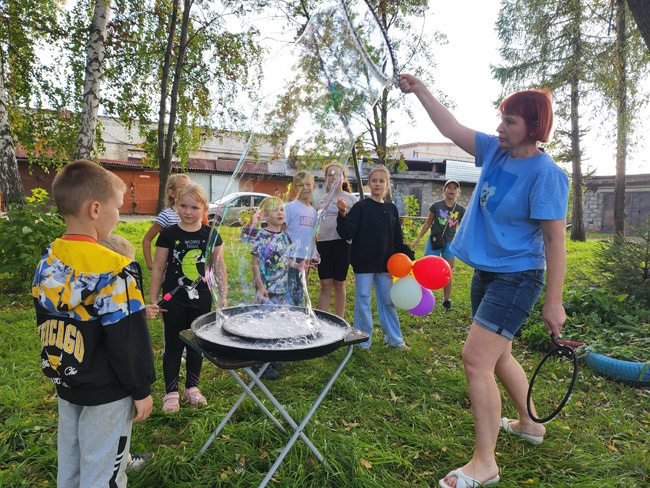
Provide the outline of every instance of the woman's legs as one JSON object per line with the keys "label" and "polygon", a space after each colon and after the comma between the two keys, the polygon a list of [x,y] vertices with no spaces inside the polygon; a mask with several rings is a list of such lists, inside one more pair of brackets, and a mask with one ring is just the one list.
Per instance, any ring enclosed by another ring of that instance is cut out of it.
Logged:
{"label": "woman's legs", "polygon": [[526,374],[521,366],[511,354],[512,345],[511,341],[507,348],[497,362],[495,368],[496,375],[510,396],[518,412],[519,420],[510,423],[511,427],[516,431],[536,436],[543,436],[545,433],[545,426],[535,423],[529,416],[526,405],[527,401],[528,381]]}
{"label": "woman's legs", "polygon": [[334,300],[335,306],[335,312],[338,317],[343,318],[344,314],[346,298],[346,294],[345,281],[340,281],[333,279]]}
{"label": "woman's legs", "polygon": [[[494,478],[498,473],[494,452],[500,427],[501,409],[500,393],[494,375],[496,364],[511,342],[504,337],[489,331],[473,323],[467,338],[463,351],[463,361],[470,399],[474,416],[475,430],[475,445],[473,457],[462,469],[465,474],[481,482]],[[456,476],[451,476],[445,479],[450,486],[455,486]]]}
{"label": "woman's legs", "polygon": [[390,298],[390,289],[393,283],[392,278],[389,273],[375,273],[373,279],[378,310],[378,316],[382,330],[385,335],[385,342],[391,346],[396,347],[404,343],[401,332],[399,319],[395,307]]}
{"label": "woman's legs", "polygon": [[320,287],[318,301],[318,309],[323,311],[328,312],[330,307],[332,290],[334,285],[334,280],[330,278],[331,279],[320,279]]}
{"label": "woman's legs", "polygon": [[[494,375],[496,374],[512,398],[522,420],[522,424],[513,423],[511,428],[536,436],[544,435],[543,427],[530,425],[526,408],[527,380],[525,373],[512,355],[512,336],[523,322],[539,296],[543,282],[543,271],[528,271],[516,273],[492,273],[475,271],[472,280],[471,295],[473,323],[463,350],[463,361],[475,423],[475,448],[473,458],[462,469],[465,474],[482,482],[492,479],[498,472],[494,451],[500,427],[501,407],[500,395]],[[456,476],[450,476],[445,481],[451,486],[456,486]]]}

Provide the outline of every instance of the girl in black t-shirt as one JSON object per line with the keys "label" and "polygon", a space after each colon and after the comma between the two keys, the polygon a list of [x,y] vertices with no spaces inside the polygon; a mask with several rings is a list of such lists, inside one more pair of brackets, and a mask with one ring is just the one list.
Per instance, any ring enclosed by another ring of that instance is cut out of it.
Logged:
{"label": "girl in black t-shirt", "polygon": [[[457,203],[457,199],[460,193],[460,184],[455,180],[447,180],[443,187],[444,199],[434,203],[430,208],[428,216],[413,244],[413,249],[417,248],[422,237],[431,229],[425,248],[424,255],[434,255],[443,257],[448,263],[453,273],[456,256],[450,251],[450,246],[465,213],[465,207]],[[443,289],[443,299],[442,306],[447,310],[451,310],[451,302],[450,298],[452,285],[452,278]],[[444,246],[435,250],[432,246],[432,239],[444,238]]]}
{"label": "girl in black t-shirt", "polygon": [[[178,387],[179,373],[182,355],[185,346],[178,334],[183,330],[189,329],[193,320],[210,311],[212,302],[210,291],[205,280],[205,254],[211,229],[202,223],[201,218],[208,205],[206,191],[198,184],[189,184],[179,192],[177,202],[178,214],[181,220],[178,224],[163,229],[156,243],[156,249],[150,283],[149,299],[152,304],[157,303],[161,287],[164,295],[174,290],[179,284],[183,284],[161,308],[164,327],[165,349],[163,356],[163,369],[166,393],[163,399],[163,412],[176,412],[180,409]],[[190,348],[186,350],[186,378],[183,396],[194,408],[208,404],[198,388],[198,384],[202,362],[201,354]],[[219,295],[219,307],[225,306],[227,297],[225,264],[221,237],[217,236],[213,256]],[[198,278],[198,284],[194,289],[188,286]]]}

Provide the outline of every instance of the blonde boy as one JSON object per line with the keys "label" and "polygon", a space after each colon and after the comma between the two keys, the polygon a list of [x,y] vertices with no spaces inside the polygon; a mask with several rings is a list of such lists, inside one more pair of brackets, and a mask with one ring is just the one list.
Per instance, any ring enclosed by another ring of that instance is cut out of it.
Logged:
{"label": "blonde boy", "polygon": [[288,272],[290,268],[302,269],[303,267],[291,259],[293,248],[289,234],[282,229],[285,222],[285,211],[283,202],[278,196],[266,197],[261,203],[260,210],[263,218],[267,223],[267,227],[261,230],[256,237],[251,251],[252,257],[252,265],[257,301],[261,303],[285,304],[288,289]]}
{"label": "blonde boy", "polygon": [[[146,419],[152,411],[153,404],[149,387],[155,379],[154,360],[145,314],[145,306],[135,267],[131,260],[99,245],[97,241],[107,237],[118,220],[126,187],[118,177],[91,161],[79,160],[65,166],[56,176],[53,183],[53,196],[66,224],[66,234],[52,243],[38,265],[32,287],[38,326],[42,344],[41,363],[43,372],[57,387],[59,413],[57,486],[83,487],[127,486],[126,469],[132,423]],[[133,418],[134,403],[138,414]]]}

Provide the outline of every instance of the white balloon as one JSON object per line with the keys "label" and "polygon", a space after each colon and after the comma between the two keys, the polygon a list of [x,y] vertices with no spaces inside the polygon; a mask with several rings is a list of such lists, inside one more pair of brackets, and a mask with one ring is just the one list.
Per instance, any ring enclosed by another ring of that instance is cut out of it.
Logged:
{"label": "white balloon", "polygon": [[394,305],[398,308],[409,310],[417,306],[420,302],[422,298],[422,289],[420,285],[413,276],[406,276],[395,281],[392,286],[390,292],[390,297]]}

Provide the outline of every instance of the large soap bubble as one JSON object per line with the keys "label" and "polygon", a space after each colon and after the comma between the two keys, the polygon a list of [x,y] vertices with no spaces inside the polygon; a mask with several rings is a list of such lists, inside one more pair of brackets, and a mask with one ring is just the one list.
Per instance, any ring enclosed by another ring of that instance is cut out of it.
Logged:
{"label": "large soap bubble", "polygon": [[[304,267],[296,266],[301,256],[308,260],[316,256],[315,243],[323,213],[317,216],[311,237],[298,244],[286,242],[278,231],[283,204],[292,198],[295,192],[284,193],[284,188],[266,177],[268,172],[284,173],[288,183],[297,170],[304,168],[319,176],[326,164],[337,163],[342,172],[346,166],[355,140],[365,129],[366,120],[372,116],[372,108],[386,87],[396,82],[396,71],[386,39],[376,17],[363,0],[354,1],[337,0],[324,3],[312,17],[300,38],[294,43],[291,50],[284,49],[274,57],[278,62],[268,64],[279,89],[262,94],[250,119],[250,136],[246,141],[243,153],[223,194],[221,207],[217,208],[206,254],[206,278],[215,304],[219,303],[220,290],[227,289],[227,307],[233,307],[261,303],[268,303],[271,309],[279,305],[293,305],[302,307],[311,314],[311,305],[307,291]],[[278,198],[264,199],[263,195],[242,196],[252,208],[242,208],[240,201],[224,198],[235,192],[254,192],[265,193]],[[223,257],[228,270],[225,287],[217,267]],[[298,292],[289,294],[291,281],[298,283]],[[258,285],[260,277],[267,289],[261,292]]]}

